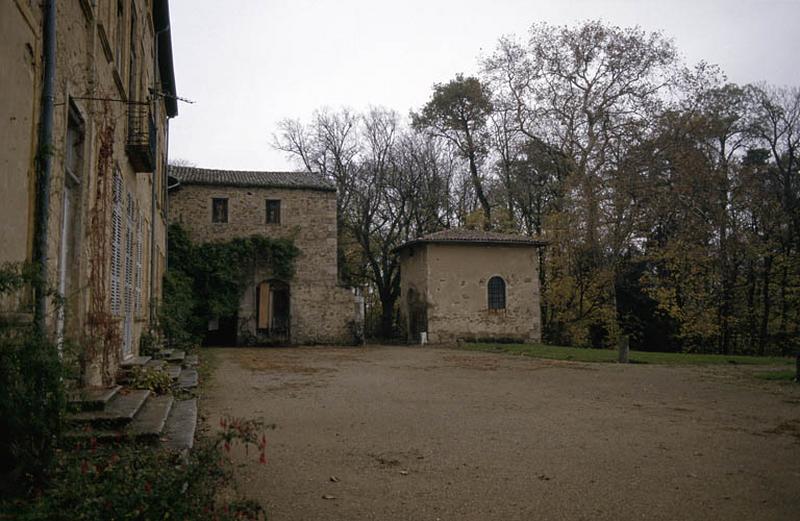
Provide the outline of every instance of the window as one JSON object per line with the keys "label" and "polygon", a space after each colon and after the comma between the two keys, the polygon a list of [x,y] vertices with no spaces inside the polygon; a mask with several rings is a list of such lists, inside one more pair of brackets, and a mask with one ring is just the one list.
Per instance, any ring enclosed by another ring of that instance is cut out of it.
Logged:
{"label": "window", "polygon": [[[78,276],[80,260],[81,229],[80,228],[82,211],[81,186],[83,174],[84,123],[76,106],[70,99],[67,126],[64,163],[65,170],[61,230],[61,240],[59,257],[58,292],[65,300],[65,306],[60,307],[57,313],[57,332],[60,344],[66,330],[74,329],[74,314],[69,315],[69,302],[78,292]],[[66,320],[70,319],[72,327],[67,327]],[[72,305],[76,304],[73,300]]]}
{"label": "window", "polygon": [[116,21],[116,37],[115,60],[118,71],[122,76],[122,68],[123,66],[122,57],[124,45],[124,35],[123,31],[124,23],[124,7],[123,0],[117,0]]}
{"label": "window", "polygon": [[212,223],[228,223],[228,198],[212,198]]}
{"label": "window", "polygon": [[503,279],[499,276],[490,277],[488,284],[488,306],[490,310],[498,310],[505,309],[506,305],[506,285]]}
{"label": "window", "polygon": [[130,42],[129,75],[128,82],[128,99],[131,101],[138,101],[137,76],[138,72],[137,67],[137,21],[136,17],[135,4],[131,4]]}
{"label": "window", "polygon": [[68,120],[65,157],[65,165],[68,181],[76,184],[80,182],[82,175],[82,152],[84,137],[84,128],[83,123],[78,111],[74,106],[70,105]]}
{"label": "window", "polygon": [[266,200],[266,224],[280,224],[280,218],[281,200]]}

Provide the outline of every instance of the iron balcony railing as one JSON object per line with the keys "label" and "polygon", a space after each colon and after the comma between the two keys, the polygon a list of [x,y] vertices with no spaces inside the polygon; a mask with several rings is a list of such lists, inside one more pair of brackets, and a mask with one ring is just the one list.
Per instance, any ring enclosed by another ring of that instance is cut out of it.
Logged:
{"label": "iron balcony railing", "polygon": [[130,161],[136,172],[153,172],[155,168],[156,148],[157,137],[155,124],[148,104],[129,104],[128,109],[128,133],[126,145],[126,151]]}

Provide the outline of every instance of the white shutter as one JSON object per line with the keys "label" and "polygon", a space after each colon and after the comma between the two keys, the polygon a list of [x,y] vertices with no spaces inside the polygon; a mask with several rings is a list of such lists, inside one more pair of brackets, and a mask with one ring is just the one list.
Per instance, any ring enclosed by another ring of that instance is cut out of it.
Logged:
{"label": "white shutter", "polygon": [[134,212],[133,197],[129,191],[127,197],[126,241],[125,258],[124,290],[125,310],[126,314],[130,315],[133,310],[133,276],[134,244],[133,221]]}
{"label": "white shutter", "polygon": [[118,170],[114,172],[112,192],[113,196],[112,217],[111,260],[111,313],[114,315],[119,315],[121,310],[120,308],[121,298],[120,292],[121,272],[121,251],[122,229],[122,178]]}
{"label": "white shutter", "polygon": [[123,358],[126,358],[132,354],[133,332],[134,296],[133,292],[134,260],[135,255],[134,248],[134,217],[136,212],[133,198],[130,192],[127,192],[126,205],[126,223],[125,230],[126,234],[125,255],[124,292],[124,306],[123,335]]}
{"label": "white shutter", "polygon": [[143,245],[143,218],[140,212],[137,216],[136,258],[136,277],[135,292],[136,296],[135,301],[136,311],[137,315],[142,313],[142,267]]}

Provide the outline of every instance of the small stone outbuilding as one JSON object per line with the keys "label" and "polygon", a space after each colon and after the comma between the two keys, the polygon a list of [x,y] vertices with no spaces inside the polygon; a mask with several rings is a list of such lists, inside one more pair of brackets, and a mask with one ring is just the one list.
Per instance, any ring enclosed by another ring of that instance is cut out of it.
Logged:
{"label": "small stone outbuilding", "polygon": [[351,344],[360,340],[363,318],[363,299],[351,289],[338,284],[337,255],[337,193],[334,185],[316,173],[304,172],[265,172],[218,170],[189,167],[170,166],[170,176],[173,183],[169,189],[170,222],[181,224],[195,243],[231,240],[235,237],[261,236],[291,239],[301,253],[295,264],[295,276],[290,280],[279,280],[267,271],[256,270],[250,287],[244,292],[237,317],[219,317],[209,323],[207,342],[216,345],[235,344]]}
{"label": "small stone outbuilding", "polygon": [[424,331],[430,343],[445,343],[463,340],[473,341],[492,340],[527,342],[541,342],[540,292],[538,268],[538,250],[544,243],[529,237],[491,232],[460,229],[450,229],[431,234],[408,242],[398,248],[401,264],[401,315],[405,321],[408,341],[419,342]]}

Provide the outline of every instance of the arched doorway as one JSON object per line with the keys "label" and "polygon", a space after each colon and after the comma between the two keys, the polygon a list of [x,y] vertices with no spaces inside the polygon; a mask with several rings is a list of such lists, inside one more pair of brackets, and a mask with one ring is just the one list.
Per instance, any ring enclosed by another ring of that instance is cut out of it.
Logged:
{"label": "arched doorway", "polygon": [[272,341],[286,342],[290,340],[290,290],[289,285],[282,281],[276,280],[268,280],[260,283],[257,287],[256,298],[257,320],[257,332],[259,337],[265,337]]}

